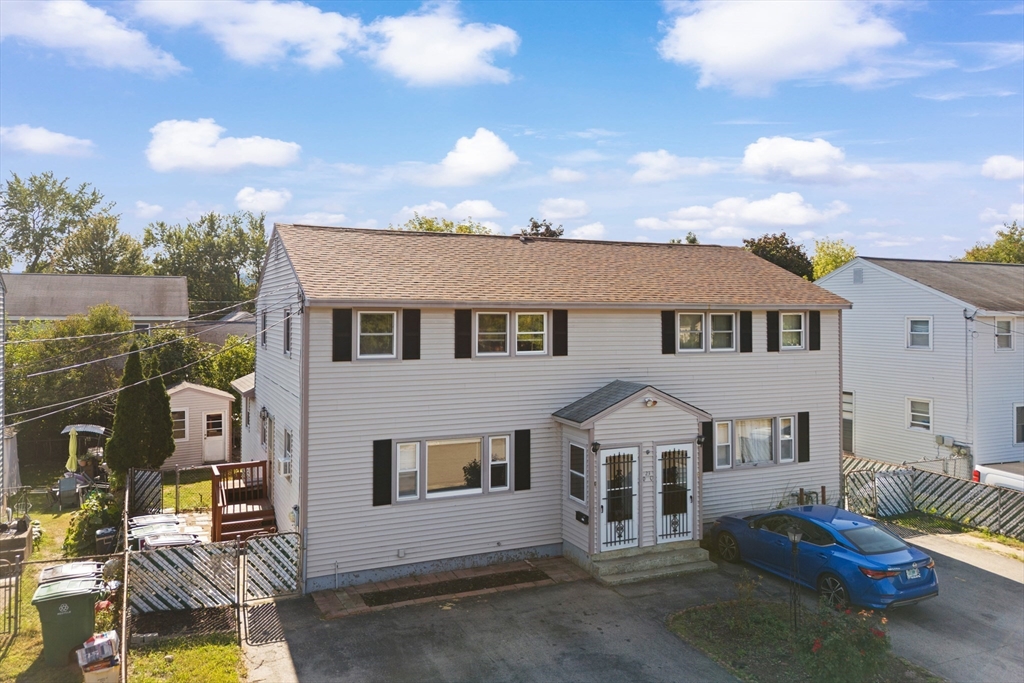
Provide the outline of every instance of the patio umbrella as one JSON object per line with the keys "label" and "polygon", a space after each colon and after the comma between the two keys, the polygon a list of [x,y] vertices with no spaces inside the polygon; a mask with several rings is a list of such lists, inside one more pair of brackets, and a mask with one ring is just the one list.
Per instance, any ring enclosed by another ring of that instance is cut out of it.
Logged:
{"label": "patio umbrella", "polygon": [[65,466],[68,471],[74,472],[78,470],[77,457],[77,452],[78,448],[77,439],[77,430],[72,428],[70,432],[69,449],[69,457]]}

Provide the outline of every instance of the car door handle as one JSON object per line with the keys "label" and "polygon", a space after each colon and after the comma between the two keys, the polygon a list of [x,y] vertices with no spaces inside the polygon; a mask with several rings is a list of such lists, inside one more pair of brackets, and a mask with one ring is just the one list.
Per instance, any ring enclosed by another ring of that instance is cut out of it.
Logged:
{"label": "car door handle", "polygon": [[828,557],[829,556],[825,553],[816,553],[819,558],[827,559]]}

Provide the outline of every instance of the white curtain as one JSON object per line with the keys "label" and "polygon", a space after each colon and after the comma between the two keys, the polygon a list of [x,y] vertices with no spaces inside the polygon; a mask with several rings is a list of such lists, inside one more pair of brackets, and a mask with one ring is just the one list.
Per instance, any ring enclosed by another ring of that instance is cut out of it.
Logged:
{"label": "white curtain", "polygon": [[735,423],[735,432],[739,446],[740,464],[753,463],[771,462],[773,458],[773,440],[772,433],[773,419],[738,420]]}

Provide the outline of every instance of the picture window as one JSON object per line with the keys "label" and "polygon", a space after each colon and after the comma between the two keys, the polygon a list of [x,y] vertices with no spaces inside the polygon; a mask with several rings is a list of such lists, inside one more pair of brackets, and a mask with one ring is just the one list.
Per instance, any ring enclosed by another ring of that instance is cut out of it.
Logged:
{"label": "picture window", "polygon": [[481,462],[482,440],[479,438],[469,439],[440,440],[426,442],[426,492],[428,497],[478,492],[482,492]]}

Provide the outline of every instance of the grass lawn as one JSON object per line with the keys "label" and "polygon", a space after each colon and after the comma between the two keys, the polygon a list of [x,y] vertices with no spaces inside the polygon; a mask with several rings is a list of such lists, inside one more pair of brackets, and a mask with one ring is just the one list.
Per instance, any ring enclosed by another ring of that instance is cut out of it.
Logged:
{"label": "grass lawn", "polygon": [[165,641],[131,651],[129,658],[129,680],[136,683],[236,683],[247,678],[240,651],[232,634],[201,636]]}
{"label": "grass lawn", "polygon": [[[212,495],[211,472],[209,468],[192,470],[183,470],[178,473],[179,481],[178,508],[181,512],[207,510],[211,508]],[[163,509],[175,510],[175,471],[170,471],[163,474]]]}

